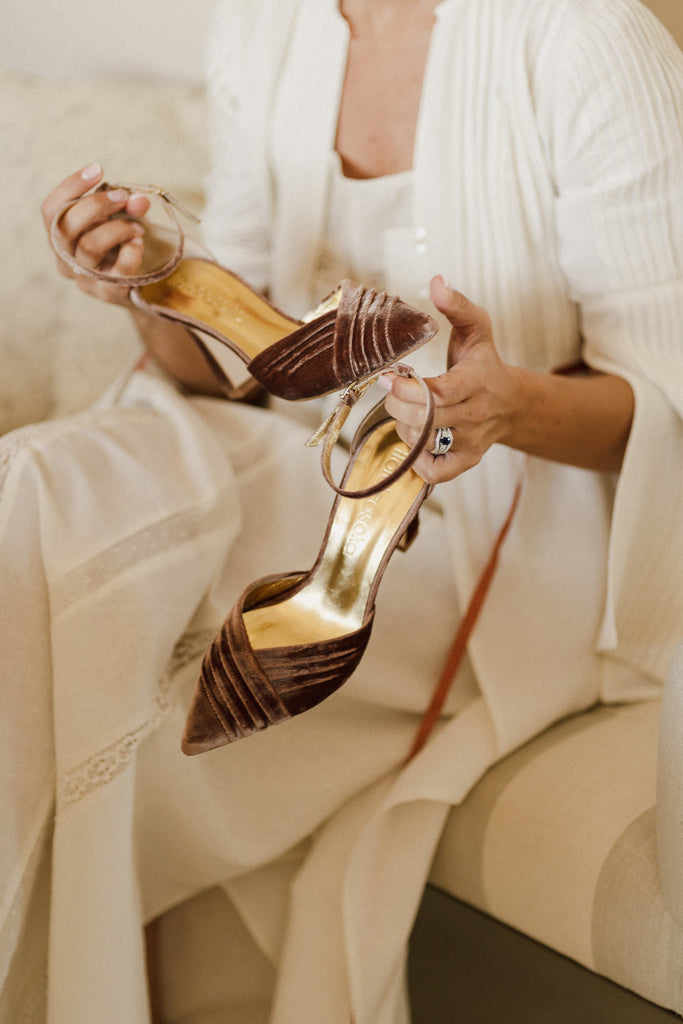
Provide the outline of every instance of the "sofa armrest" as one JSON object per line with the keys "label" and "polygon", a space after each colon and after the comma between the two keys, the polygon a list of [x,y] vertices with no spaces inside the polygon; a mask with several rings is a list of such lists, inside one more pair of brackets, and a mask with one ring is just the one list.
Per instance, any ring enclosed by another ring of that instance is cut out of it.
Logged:
{"label": "sofa armrest", "polygon": [[670,664],[665,686],[662,708],[658,762],[657,797],[657,837],[659,865],[662,891],[669,913],[679,925],[683,925],[683,642],[677,649]]}

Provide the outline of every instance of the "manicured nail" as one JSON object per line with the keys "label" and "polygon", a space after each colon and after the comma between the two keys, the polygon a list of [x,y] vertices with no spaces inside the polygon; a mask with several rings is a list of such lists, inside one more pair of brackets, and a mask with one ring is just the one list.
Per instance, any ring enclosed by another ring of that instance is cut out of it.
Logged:
{"label": "manicured nail", "polygon": [[129,194],[126,189],[119,188],[111,191],[107,193],[108,199],[113,203],[117,203],[127,199]]}
{"label": "manicured nail", "polygon": [[82,169],[80,173],[83,180],[89,181],[97,179],[102,174],[102,167],[97,163],[93,163]]}
{"label": "manicured nail", "polygon": [[387,373],[379,376],[377,380],[378,385],[385,389],[388,393],[392,391],[393,383],[393,378],[391,374]]}

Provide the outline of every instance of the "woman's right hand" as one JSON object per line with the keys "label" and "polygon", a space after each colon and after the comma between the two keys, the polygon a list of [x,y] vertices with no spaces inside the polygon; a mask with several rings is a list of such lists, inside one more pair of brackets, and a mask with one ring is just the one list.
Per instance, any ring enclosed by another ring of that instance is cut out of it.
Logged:
{"label": "woman's right hand", "polygon": [[[110,271],[123,276],[136,274],[142,261],[144,243],[144,229],[137,219],[143,216],[149,208],[149,200],[144,196],[119,188],[111,190],[90,192],[102,179],[102,168],[97,164],[92,164],[68,177],[47,196],[41,207],[44,224],[49,238],[54,218],[65,204],[78,200],[61,218],[58,230],[66,250],[84,267]],[[128,287],[78,274],[57,256],[58,271],[64,276],[74,279],[81,290],[104,301],[124,305],[128,304]],[[127,217],[116,216],[125,213]]]}

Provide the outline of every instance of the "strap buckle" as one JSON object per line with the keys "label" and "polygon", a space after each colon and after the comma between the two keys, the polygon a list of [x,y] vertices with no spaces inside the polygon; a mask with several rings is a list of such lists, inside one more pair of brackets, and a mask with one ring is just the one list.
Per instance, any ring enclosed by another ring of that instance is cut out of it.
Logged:
{"label": "strap buckle", "polygon": [[324,441],[328,434],[333,433],[332,444],[336,443],[342,428],[355,404],[370,387],[376,383],[381,373],[377,373],[372,376],[352,383],[342,392],[335,407],[306,442],[306,447],[317,447]]}

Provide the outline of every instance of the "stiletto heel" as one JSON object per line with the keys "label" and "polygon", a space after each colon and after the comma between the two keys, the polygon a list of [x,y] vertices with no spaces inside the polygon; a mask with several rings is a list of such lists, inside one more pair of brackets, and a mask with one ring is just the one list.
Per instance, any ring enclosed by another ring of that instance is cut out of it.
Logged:
{"label": "stiletto heel", "polygon": [[[131,302],[142,311],[186,326],[228,397],[241,398],[255,380],[269,393],[290,400],[310,399],[338,391],[376,375],[431,339],[439,329],[434,319],[396,298],[346,280],[310,316],[300,320],[285,315],[238,276],[207,257],[184,258],[184,236],[176,210],[195,220],[168,192],[154,187],[100,185],[97,191],[121,187],[159,197],[177,235],[175,251],[160,269],[129,277],[83,267],[65,247],[58,228],[62,218],[75,201],[65,204],[52,221],[51,242],[58,256],[78,274],[128,286]],[[235,388],[222,364],[203,341],[201,334],[208,335],[230,349],[245,365],[252,379]]]}
{"label": "stiletto heel", "polygon": [[[397,546],[414,538],[417,513],[431,489],[411,468],[430,435],[434,407],[432,394],[421,380],[427,397],[425,422],[418,440],[411,450],[397,435],[394,423],[379,404],[359,427],[341,488],[333,484],[337,494],[319,555],[311,570],[264,577],[249,586],[237,601],[205,657],[193,697],[182,740],[182,751],[191,756],[237,740],[309,710],[336,691],[352,674],[362,658],[372,630],[376,594],[387,563]],[[415,376],[404,366],[397,371]],[[336,419],[331,434],[338,433]]]}

